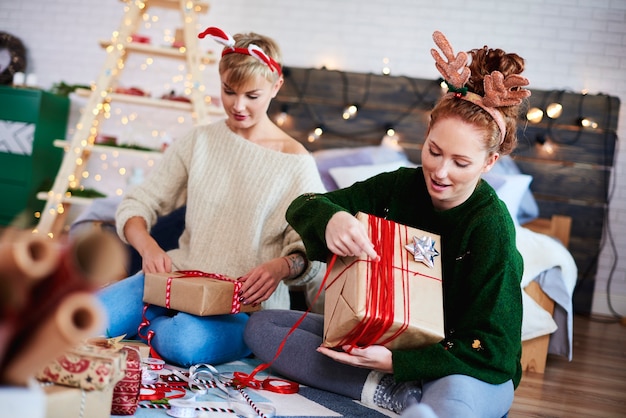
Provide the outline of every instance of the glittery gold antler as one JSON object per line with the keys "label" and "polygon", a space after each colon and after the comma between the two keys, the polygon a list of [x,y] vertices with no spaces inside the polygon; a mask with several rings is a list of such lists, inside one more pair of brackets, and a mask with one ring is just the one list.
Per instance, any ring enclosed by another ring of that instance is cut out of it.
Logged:
{"label": "glittery gold antler", "polygon": [[520,104],[523,99],[531,95],[530,91],[521,87],[529,84],[529,80],[518,74],[511,74],[505,78],[499,71],[493,71],[490,75],[486,75],[484,79],[484,85],[485,95],[483,101],[485,105],[490,107],[511,106]]}
{"label": "glittery gold antler", "polygon": [[431,49],[431,54],[435,60],[436,66],[446,82],[450,85],[457,89],[462,89],[469,79],[470,75],[470,70],[467,66],[467,54],[464,52],[459,52],[455,57],[453,50],[445,36],[439,31],[433,32],[433,39],[436,45],[440,48],[447,60],[447,62],[442,58],[436,49]]}

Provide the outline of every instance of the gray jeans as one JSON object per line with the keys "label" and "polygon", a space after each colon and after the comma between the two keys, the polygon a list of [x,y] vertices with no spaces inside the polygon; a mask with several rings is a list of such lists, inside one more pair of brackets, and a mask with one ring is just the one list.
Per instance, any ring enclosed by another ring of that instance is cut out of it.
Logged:
{"label": "gray jeans", "polygon": [[[253,313],[248,321],[244,333],[245,343],[260,360],[267,362],[274,360],[271,367],[274,373],[302,384],[360,400],[363,387],[370,370],[351,366],[339,363],[316,351],[322,342],[324,320],[322,315],[311,313],[307,314],[297,328],[292,327],[302,316],[303,312],[284,310],[266,310]],[[512,380],[496,386],[468,376],[452,375],[424,383],[421,402],[422,408],[410,407],[403,413],[402,417],[462,417],[499,418],[506,414],[512,403],[514,390]],[[286,341],[279,356],[274,359],[282,341]],[[285,340],[285,335],[291,333]]]}

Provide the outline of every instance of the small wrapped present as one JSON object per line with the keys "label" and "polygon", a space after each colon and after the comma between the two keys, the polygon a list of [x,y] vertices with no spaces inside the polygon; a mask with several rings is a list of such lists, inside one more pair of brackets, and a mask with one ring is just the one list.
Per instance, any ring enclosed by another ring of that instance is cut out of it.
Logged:
{"label": "small wrapped present", "polygon": [[181,271],[169,273],[149,273],[145,275],[143,302],[201,316],[205,316],[257,311],[261,309],[260,304],[255,307],[241,304],[238,293],[242,283],[223,275],[194,271]]}
{"label": "small wrapped present", "polygon": [[119,344],[119,340],[113,339],[108,340],[102,339],[94,340],[83,343],[62,355],[38,372],[35,377],[42,382],[51,382],[67,386],[81,388],[87,390],[103,390],[113,386],[125,376],[127,356],[125,351],[121,350],[123,346]]}
{"label": "small wrapped present", "polygon": [[150,357],[150,348],[144,341],[134,340],[128,340],[124,339],[119,342],[125,346],[136,348],[139,352],[141,359],[145,359],[149,357]]}
{"label": "small wrapped present", "polygon": [[111,414],[111,407],[113,392],[113,385],[102,390],[95,390],[89,391],[84,389],[71,387],[49,383],[43,383],[43,389],[46,400],[46,418],[110,418]]}
{"label": "small wrapped present", "polygon": [[391,349],[412,349],[439,342],[444,338],[442,286],[441,250],[440,236],[362,213],[357,213],[357,219],[365,225],[381,261],[373,261],[366,256],[358,257],[338,257],[327,277],[325,287],[324,330],[324,346],[335,347],[344,345],[363,346],[375,344],[383,345]]}

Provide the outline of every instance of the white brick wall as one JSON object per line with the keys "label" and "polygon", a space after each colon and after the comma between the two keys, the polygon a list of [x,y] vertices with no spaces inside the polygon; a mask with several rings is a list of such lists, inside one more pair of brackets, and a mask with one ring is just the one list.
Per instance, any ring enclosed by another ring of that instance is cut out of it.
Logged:
{"label": "white brick wall", "polygon": [[[219,26],[231,33],[242,31],[257,31],[274,37],[280,42],[286,65],[305,67],[326,67],[359,72],[380,72],[383,58],[389,58],[393,74],[429,78],[438,77],[429,54],[432,32],[436,29],[444,31],[458,51],[486,44],[517,52],[526,59],[528,76],[532,87],[540,89],[559,89],[616,95],[624,101],[626,93],[626,0],[488,0],[435,2],[422,0],[397,0],[390,2],[371,0],[254,0],[215,0],[208,15],[200,17],[201,28],[211,25]],[[19,37],[28,48],[29,72],[36,73],[40,86],[48,89],[54,82],[89,83],[98,75],[105,56],[96,41],[107,39],[120,24],[124,3],[112,0],[28,0],[20,2],[3,0],[0,4],[0,29]],[[618,154],[613,178],[617,180],[610,213],[610,227],[617,246],[617,255],[606,245],[600,257],[593,311],[608,314],[606,287],[614,258],[619,258],[612,278],[611,303],[622,315],[626,314],[626,203],[626,182],[625,177],[626,151],[623,146]],[[129,63],[125,73],[127,86],[136,84],[156,94],[166,91],[175,69],[154,66],[148,71],[140,71],[141,62]],[[147,32],[158,43],[166,29],[180,27],[178,14],[168,12]],[[626,105],[621,104],[619,137],[626,138]],[[217,86],[214,68],[209,68],[206,73],[207,83]],[[202,42],[202,48],[216,49],[209,40]],[[72,120],[77,119],[78,103]]]}

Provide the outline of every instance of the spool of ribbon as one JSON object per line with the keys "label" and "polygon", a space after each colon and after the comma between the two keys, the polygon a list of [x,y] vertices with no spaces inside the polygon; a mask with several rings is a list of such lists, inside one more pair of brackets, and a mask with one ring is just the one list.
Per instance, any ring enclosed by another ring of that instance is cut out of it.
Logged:
{"label": "spool of ribbon", "polygon": [[164,360],[157,358],[144,358],[141,362],[147,366],[149,370],[161,370],[164,368],[165,364]]}
{"label": "spool of ribbon", "polygon": [[142,370],[142,382],[141,380],[142,385],[150,385],[154,384],[158,381],[159,377],[159,376],[156,372],[149,370],[144,370],[146,369]]}
{"label": "spool of ribbon", "polygon": [[198,412],[193,401],[182,399],[174,399],[169,402],[170,408],[167,412],[168,415],[178,418],[192,418],[197,416]]}

